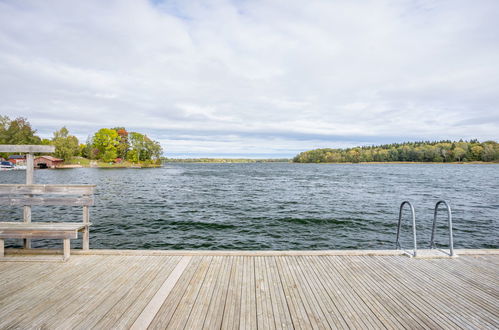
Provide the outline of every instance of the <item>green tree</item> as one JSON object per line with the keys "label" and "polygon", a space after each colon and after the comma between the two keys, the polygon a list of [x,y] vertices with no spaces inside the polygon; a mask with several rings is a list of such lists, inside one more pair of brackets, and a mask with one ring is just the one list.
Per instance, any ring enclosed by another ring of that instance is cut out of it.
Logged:
{"label": "green tree", "polygon": [[349,162],[358,163],[360,160],[360,153],[358,149],[352,149],[347,152],[347,158]]}
{"label": "green tree", "polygon": [[115,127],[117,128],[112,128],[118,133],[119,139],[119,143],[117,147],[117,155],[119,158],[126,159],[127,154],[130,148],[130,144],[128,138],[129,133],[127,131],[124,127]]}
{"label": "green tree", "polygon": [[497,154],[493,143],[487,142],[485,143],[484,144],[484,149],[482,153],[482,160],[485,161],[491,161],[498,160]]}
{"label": "green tree", "polygon": [[79,154],[80,156],[88,158],[87,153],[87,145],[85,144],[79,144]]}
{"label": "green tree", "polygon": [[452,152],[455,160],[460,161],[461,161],[464,156],[466,155],[466,151],[463,148],[459,147],[455,147]]}
{"label": "green tree", "polygon": [[101,155],[101,159],[105,162],[113,162],[117,157],[117,151],[115,150],[107,150]]}
{"label": "green tree", "polygon": [[93,148],[97,151],[97,158],[107,162],[114,161],[117,157],[117,147],[119,144],[119,135],[114,129],[102,128],[94,134],[92,140],[92,144]]}
{"label": "green tree", "polygon": [[363,148],[360,152],[360,161],[365,162],[372,162],[373,160],[373,153],[371,149],[363,150]]}
{"label": "green tree", "polygon": [[484,150],[485,149],[481,146],[479,145],[475,145],[471,147],[471,153],[473,157],[474,160],[481,160],[482,158],[482,154]]}
{"label": "green tree", "polygon": [[8,138],[7,133],[8,128],[11,122],[9,117],[7,116],[0,116],[0,144],[5,144]]}
{"label": "green tree", "polygon": [[159,143],[150,139],[147,136],[137,132],[129,132],[130,149],[127,158],[130,161],[135,162],[153,160],[158,161],[162,155],[163,151]]}
{"label": "green tree", "polygon": [[31,126],[27,119],[22,117],[19,117],[13,120],[6,116],[0,116],[0,144],[41,144],[41,138],[35,135],[36,131]]}
{"label": "green tree", "polygon": [[94,148],[93,143],[93,136],[88,135],[87,139],[85,144],[80,145],[80,152],[81,156],[90,159],[97,159],[98,149]]}
{"label": "green tree", "polygon": [[452,144],[450,143],[440,143],[436,145],[439,146],[440,150],[440,154],[444,161],[445,162],[451,161],[451,150]]}
{"label": "green tree", "polygon": [[75,136],[69,135],[69,132],[66,127],[62,127],[61,129],[53,133],[52,143],[56,148],[55,152],[55,156],[62,159],[67,160],[71,159],[71,158],[80,154],[79,140]]}
{"label": "green tree", "polygon": [[131,149],[127,154],[127,160],[135,163],[139,162],[139,152],[137,150],[133,149]]}

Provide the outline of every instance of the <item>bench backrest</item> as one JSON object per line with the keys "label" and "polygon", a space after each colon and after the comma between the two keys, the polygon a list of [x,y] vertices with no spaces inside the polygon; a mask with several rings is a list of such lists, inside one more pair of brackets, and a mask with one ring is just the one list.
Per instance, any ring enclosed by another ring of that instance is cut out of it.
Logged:
{"label": "bench backrest", "polygon": [[[0,184],[0,205],[19,206],[24,206],[24,222],[31,222],[31,206],[41,205],[42,206],[83,206],[83,223],[90,224],[89,206],[94,204],[93,196],[95,185],[71,185],[49,184]],[[46,197],[41,195],[56,195],[56,197]]]}
{"label": "bench backrest", "polygon": [[[33,184],[29,185],[21,184],[0,184],[0,205],[23,206],[33,206],[37,205],[48,206],[54,206],[58,205],[67,206],[92,206],[94,202],[93,196],[95,185],[69,185],[47,184]],[[56,195],[58,196],[45,197],[40,195]]]}

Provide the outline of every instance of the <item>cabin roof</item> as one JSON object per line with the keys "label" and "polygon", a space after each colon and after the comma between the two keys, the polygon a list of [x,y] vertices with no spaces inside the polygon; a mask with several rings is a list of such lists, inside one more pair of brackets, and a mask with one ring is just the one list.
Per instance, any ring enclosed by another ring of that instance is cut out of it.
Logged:
{"label": "cabin roof", "polygon": [[63,159],[61,159],[51,156],[40,156],[35,158],[38,159],[43,158],[54,162],[63,161]]}

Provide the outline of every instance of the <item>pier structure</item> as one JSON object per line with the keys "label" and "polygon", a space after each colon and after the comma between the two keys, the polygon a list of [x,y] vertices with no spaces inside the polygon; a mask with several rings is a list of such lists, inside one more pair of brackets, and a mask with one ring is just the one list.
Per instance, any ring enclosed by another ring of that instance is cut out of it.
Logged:
{"label": "pier structure", "polygon": [[470,329],[499,329],[499,250],[457,250],[458,258],[409,258],[401,251],[193,251],[73,250],[71,259],[65,262],[46,262],[43,255],[54,251],[15,249],[7,249],[6,261],[0,262],[0,329],[42,328],[47,329],[336,329]]}

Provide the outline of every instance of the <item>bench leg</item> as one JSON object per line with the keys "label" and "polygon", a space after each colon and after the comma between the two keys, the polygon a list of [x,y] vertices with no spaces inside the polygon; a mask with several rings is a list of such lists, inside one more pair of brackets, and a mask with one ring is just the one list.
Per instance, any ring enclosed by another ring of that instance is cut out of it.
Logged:
{"label": "bench leg", "polygon": [[82,242],[82,249],[85,250],[89,250],[89,226],[86,226],[85,230],[83,231]]}
{"label": "bench leg", "polygon": [[31,240],[29,239],[23,239],[23,247],[26,249],[31,249]]}
{"label": "bench leg", "polygon": [[[31,223],[32,218],[31,207],[32,206],[24,206],[23,209],[23,222],[26,223]],[[24,239],[23,241],[23,245],[25,249],[31,249],[31,240],[29,239]],[[32,197],[32,195],[29,196]]]}
{"label": "bench leg", "polygon": [[4,239],[0,239],[0,257],[4,257]]}
{"label": "bench leg", "polygon": [[65,261],[69,259],[70,255],[70,239],[67,238],[63,240],[63,260]]}

